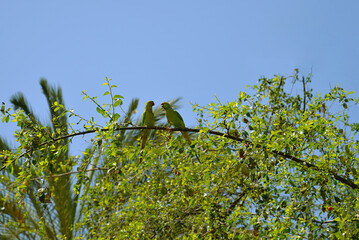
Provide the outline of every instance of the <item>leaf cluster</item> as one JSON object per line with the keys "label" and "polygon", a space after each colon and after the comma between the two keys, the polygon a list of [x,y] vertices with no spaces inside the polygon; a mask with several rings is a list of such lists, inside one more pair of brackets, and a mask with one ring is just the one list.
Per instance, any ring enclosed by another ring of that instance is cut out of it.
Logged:
{"label": "leaf cluster", "polygon": [[[114,85],[106,77],[104,85],[108,87],[103,96],[110,97],[110,103],[99,103],[97,97],[91,97],[84,91],[84,98],[93,102],[104,123],[103,127],[95,118],[88,120],[65,108],[63,102],[52,100],[53,122],[61,124],[48,127],[40,125],[36,117],[32,117],[23,109],[11,115],[9,110],[3,111],[3,119],[8,116],[19,124],[20,130],[17,134],[20,147],[13,151],[4,147],[1,155],[8,173],[3,175],[10,198],[3,197],[1,204],[8,210],[12,199],[30,199],[29,189],[36,189],[42,199],[55,199],[63,190],[60,185],[56,190],[50,182],[72,187],[71,198],[76,207],[74,218],[71,223],[72,237],[91,239],[124,239],[128,238],[149,239],[242,239],[261,238],[284,239],[291,238],[310,239],[333,238],[359,238],[358,193],[359,189],[358,162],[358,123],[351,123],[346,109],[359,102],[349,96],[353,93],[336,86],[324,95],[316,94],[308,87],[312,77],[299,77],[297,70],[293,76],[285,77],[262,78],[246,92],[241,92],[234,101],[223,103],[217,98],[206,106],[193,104],[193,110],[197,115],[197,125],[195,129],[180,129],[192,133],[192,146],[188,145],[180,135],[166,131],[165,124],[160,121],[165,116],[161,107],[154,110],[156,121],[145,149],[141,150],[139,142],[143,128],[139,129],[139,118],[135,118],[139,99],[132,100],[127,111],[122,110],[123,97],[113,93]],[[67,148],[71,137],[91,134],[90,145],[79,158],[70,157]],[[68,213],[57,208],[47,204],[49,211],[56,211],[60,230]],[[79,123],[84,122],[83,130],[75,131],[74,124],[65,122],[64,115],[77,118]],[[36,231],[37,236],[46,236],[46,226],[43,232]],[[299,85],[301,90],[296,95],[291,92]],[[21,225],[7,221],[15,230]],[[56,231],[63,237],[69,229]],[[41,219],[44,226],[49,223],[50,219]],[[28,218],[24,217],[23,225],[28,226]],[[10,220],[14,214],[9,211],[7,215]],[[176,108],[177,98],[172,103]],[[21,231],[29,232],[24,226]],[[40,182],[48,182],[48,187]],[[68,210],[71,206],[63,206]]]}

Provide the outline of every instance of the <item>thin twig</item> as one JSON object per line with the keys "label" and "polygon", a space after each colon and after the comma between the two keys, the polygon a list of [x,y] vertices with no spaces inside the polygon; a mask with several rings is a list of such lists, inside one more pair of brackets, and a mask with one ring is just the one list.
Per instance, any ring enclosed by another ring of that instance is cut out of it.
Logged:
{"label": "thin twig", "polygon": [[305,112],[306,108],[306,88],[305,79],[303,75],[302,79],[303,85],[303,95],[304,93],[303,100],[303,112]]}
{"label": "thin twig", "polygon": [[108,113],[105,109],[96,102],[94,98],[89,96],[86,92],[82,91],[82,94],[88,97],[92,102],[98,106],[98,108],[107,113]]}

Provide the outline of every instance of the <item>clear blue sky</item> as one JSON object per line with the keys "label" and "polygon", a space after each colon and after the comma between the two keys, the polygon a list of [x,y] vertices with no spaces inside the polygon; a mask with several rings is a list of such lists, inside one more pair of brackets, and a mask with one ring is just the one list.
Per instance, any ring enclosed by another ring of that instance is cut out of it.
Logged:
{"label": "clear blue sky", "polygon": [[[105,77],[112,78],[114,83],[119,86],[117,93],[123,95],[128,102],[135,97],[139,97],[141,112],[146,100],[154,100],[156,104],[175,97],[183,97],[181,112],[188,126],[195,126],[195,115],[189,102],[195,102],[205,105],[214,99],[214,93],[223,101],[236,99],[240,90],[244,91],[246,85],[253,85],[260,76],[271,77],[275,74],[290,75],[296,67],[306,76],[312,69],[314,78],[311,86],[318,92],[325,92],[338,83],[347,90],[355,91],[354,97],[359,97],[359,26],[359,1],[322,1],[304,0],[220,1],[204,0],[154,1],[0,1],[0,100],[9,104],[10,96],[20,90],[28,97],[36,113],[45,121],[48,116],[45,99],[41,92],[39,81],[42,76],[50,82],[62,86],[66,106],[85,116],[98,115],[91,104],[82,102],[81,90],[86,89],[89,94],[99,96],[106,90],[101,85]],[[11,130],[0,122],[0,132],[11,140]],[[359,121],[358,106],[351,112],[354,120]]]}

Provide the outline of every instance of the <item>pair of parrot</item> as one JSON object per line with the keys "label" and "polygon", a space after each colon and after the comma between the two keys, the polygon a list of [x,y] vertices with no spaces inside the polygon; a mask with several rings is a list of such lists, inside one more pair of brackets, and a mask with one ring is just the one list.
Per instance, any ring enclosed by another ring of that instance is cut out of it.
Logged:
{"label": "pair of parrot", "polygon": [[[179,113],[177,111],[173,110],[170,104],[164,101],[161,105],[164,110],[165,110],[165,114],[168,122],[170,124],[176,128],[185,128],[185,125],[183,119]],[[145,106],[145,110],[142,115],[141,124],[142,126],[146,126],[150,127],[154,126],[155,120],[155,119],[154,115],[152,111],[152,107],[154,106],[154,102],[152,101],[148,101]],[[141,149],[143,149],[144,148],[150,132],[150,129],[145,129],[143,133],[142,140]],[[185,131],[181,131],[182,135],[191,146],[191,140],[189,134]]]}

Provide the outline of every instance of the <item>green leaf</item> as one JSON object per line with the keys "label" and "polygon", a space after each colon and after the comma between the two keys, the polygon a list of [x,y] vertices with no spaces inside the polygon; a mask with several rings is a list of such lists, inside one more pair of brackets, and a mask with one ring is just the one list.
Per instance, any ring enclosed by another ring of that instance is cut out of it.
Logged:
{"label": "green leaf", "polygon": [[104,110],[98,107],[96,109],[97,112],[104,116],[105,112]]}
{"label": "green leaf", "polygon": [[8,123],[10,119],[10,116],[9,115],[5,115],[7,116],[3,117],[2,121],[4,124],[4,122]]}
{"label": "green leaf", "polygon": [[117,99],[114,104],[114,107],[116,107],[120,105],[122,105],[122,100],[121,99]]}
{"label": "green leaf", "polygon": [[120,114],[116,113],[115,114],[113,117],[113,121],[118,121],[116,120],[120,119]]}
{"label": "green leaf", "polygon": [[116,95],[115,94],[114,99],[123,99],[124,97],[120,95]]}

